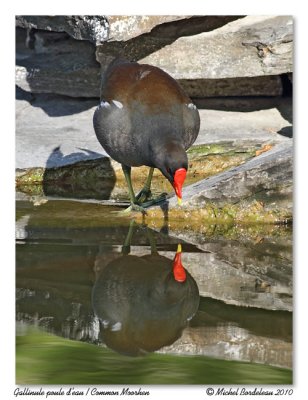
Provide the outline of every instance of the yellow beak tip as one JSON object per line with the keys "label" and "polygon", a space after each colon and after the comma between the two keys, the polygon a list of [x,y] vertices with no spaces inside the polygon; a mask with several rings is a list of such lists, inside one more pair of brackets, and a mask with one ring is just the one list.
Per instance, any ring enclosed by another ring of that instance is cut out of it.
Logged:
{"label": "yellow beak tip", "polygon": [[177,198],[178,204],[178,205],[182,205],[182,198],[177,197],[179,198]]}
{"label": "yellow beak tip", "polygon": [[181,244],[178,244],[177,249],[177,253],[181,253],[182,252],[182,248]]}

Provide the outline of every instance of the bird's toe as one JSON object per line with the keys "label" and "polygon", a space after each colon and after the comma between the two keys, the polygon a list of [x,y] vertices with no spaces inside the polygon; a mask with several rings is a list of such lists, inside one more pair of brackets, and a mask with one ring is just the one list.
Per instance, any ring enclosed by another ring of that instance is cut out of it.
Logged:
{"label": "bird's toe", "polygon": [[141,204],[145,202],[150,198],[152,193],[150,189],[143,188],[136,196],[136,201],[137,199],[138,204]]}

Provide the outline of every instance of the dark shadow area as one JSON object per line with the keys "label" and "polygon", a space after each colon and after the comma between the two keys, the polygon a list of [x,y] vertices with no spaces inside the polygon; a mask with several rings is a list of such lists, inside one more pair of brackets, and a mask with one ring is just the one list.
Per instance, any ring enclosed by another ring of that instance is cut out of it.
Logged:
{"label": "dark shadow area", "polygon": [[[57,196],[67,198],[73,197],[83,199],[93,198],[94,199],[105,200],[109,199],[116,182],[116,176],[114,170],[108,157],[103,157],[98,153],[85,149],[80,148],[81,152],[72,153],[67,155],[63,154],[59,146],[54,148],[47,161],[42,184],[45,196]],[[93,160],[94,156],[98,159]]]}
{"label": "dark shadow area", "polygon": [[222,111],[245,112],[250,112],[270,109],[276,107],[284,119],[291,123],[293,122],[292,113],[292,106],[293,104],[292,97],[268,96],[230,96],[220,96],[222,97],[193,98],[194,102],[199,109],[205,109]]}
{"label": "dark shadow area", "polygon": [[94,158],[102,158],[101,154],[87,149],[84,149],[80,148],[81,152],[77,152],[66,155],[63,154],[59,145],[53,149],[53,151],[50,155],[46,163],[46,168],[53,168],[58,166],[61,165],[61,166],[68,165],[81,161],[91,160]]}
{"label": "dark shadow area", "polygon": [[277,133],[281,135],[289,138],[293,138],[293,127],[288,126],[283,128],[279,131]]}
{"label": "dark shadow area", "polygon": [[293,93],[293,89],[292,74],[290,73],[288,74],[286,73],[281,75],[281,80],[283,88],[283,96],[286,97],[292,97]]}
{"label": "dark shadow area", "polygon": [[44,110],[47,115],[51,117],[60,117],[64,116],[77,114],[88,110],[98,105],[100,99],[96,98],[89,98],[83,97],[75,98],[67,96],[57,94],[39,93],[31,93],[24,90],[17,86],[16,87],[16,100],[24,100],[30,103],[34,107],[38,107]]}
{"label": "dark shadow area", "polygon": [[34,93],[28,92],[22,89],[16,85],[15,86],[15,99],[18,100],[24,100],[32,104],[32,101],[34,101],[35,97]]}

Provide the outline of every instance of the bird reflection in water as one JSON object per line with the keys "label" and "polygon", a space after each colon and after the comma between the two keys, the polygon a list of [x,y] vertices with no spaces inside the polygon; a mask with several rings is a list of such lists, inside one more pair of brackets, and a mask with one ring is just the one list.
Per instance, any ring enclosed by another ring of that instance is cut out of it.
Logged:
{"label": "bird reflection in water", "polygon": [[173,260],[158,254],[153,236],[147,228],[151,246],[151,254],[142,256],[130,255],[130,243],[133,232],[133,223],[132,223],[120,256],[105,265],[103,260],[99,261],[97,267],[101,270],[93,289],[92,298],[93,309],[100,322],[100,334],[103,341],[108,347],[122,354],[130,356],[137,356],[160,349],[173,343],[179,338],[190,319],[196,314],[199,304],[199,292],[196,282],[184,268],[181,261],[181,245],[179,245]]}

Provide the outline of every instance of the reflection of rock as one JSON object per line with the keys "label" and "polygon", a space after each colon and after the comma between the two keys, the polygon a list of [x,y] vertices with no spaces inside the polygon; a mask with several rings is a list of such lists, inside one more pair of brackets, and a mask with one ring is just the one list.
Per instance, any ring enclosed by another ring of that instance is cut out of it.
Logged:
{"label": "reflection of rock", "polygon": [[[247,264],[240,266],[231,263],[231,259],[227,257],[221,258],[219,254],[211,253],[204,253],[183,255],[183,261],[187,269],[198,283],[201,296],[209,297],[221,300],[228,304],[255,307],[274,310],[283,310],[292,311],[293,307],[292,284],[293,275],[291,265],[286,261],[268,257],[269,264],[267,265],[266,260],[262,261],[257,260],[260,255],[257,251],[255,256],[250,258]],[[256,280],[261,278],[269,282],[271,286],[271,290],[267,291],[262,291],[255,287]],[[240,247],[235,247],[239,253],[238,259],[243,263],[245,252],[244,246]],[[206,249],[211,246],[203,245]],[[228,245],[225,241],[223,245]]]}
{"label": "reflection of rock", "polygon": [[219,359],[242,361],[253,363],[258,363],[288,368],[292,368],[293,362],[293,350],[292,343],[269,337],[255,336],[248,331],[240,327],[220,324],[220,326],[215,326],[192,328],[185,330],[182,337],[172,345],[161,350],[158,352],[165,353],[174,353],[190,355],[194,354],[203,355]]}
{"label": "reflection of rock", "polygon": [[[280,310],[293,311],[293,294],[292,239],[291,232],[283,229],[280,237],[278,229],[273,228],[274,235],[260,232],[260,236],[249,238],[245,237],[246,232],[239,227],[238,232],[242,231],[242,235],[233,233],[234,237],[227,240],[226,236],[232,236],[231,232],[219,232],[219,226],[215,238],[215,232],[211,237],[209,233],[197,234],[192,231],[170,230],[169,233],[172,237],[181,239],[196,245],[203,252],[197,253],[184,252],[182,257],[184,265],[197,282],[201,296],[209,297],[220,300],[225,303],[246,307],[254,307],[272,310]],[[161,254],[171,257],[167,252]]]}
{"label": "reflection of rock", "polygon": [[198,309],[199,299],[198,286],[188,273],[185,283],[176,282],[173,275],[173,262],[169,259],[156,254],[139,257],[129,255],[123,256],[113,261],[103,268],[99,277],[93,289],[93,304],[94,310],[101,323],[101,336],[107,346],[121,353],[134,356],[153,351],[170,344],[180,337],[182,331],[187,325],[187,321],[191,319]]}

